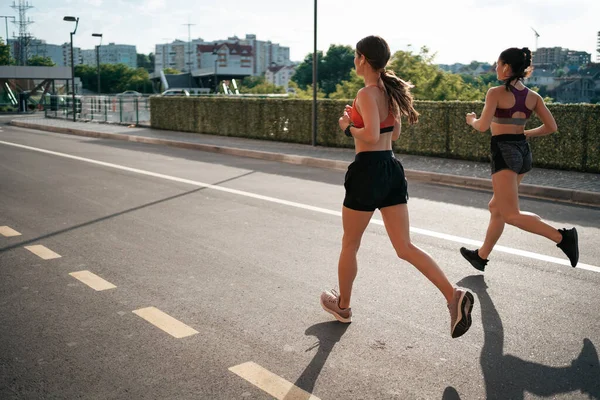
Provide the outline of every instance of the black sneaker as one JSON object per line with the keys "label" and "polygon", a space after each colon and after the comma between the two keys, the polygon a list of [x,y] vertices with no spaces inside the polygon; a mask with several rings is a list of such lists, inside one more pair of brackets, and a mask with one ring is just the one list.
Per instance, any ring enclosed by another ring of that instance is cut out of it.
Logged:
{"label": "black sneaker", "polygon": [[568,229],[558,229],[562,236],[562,240],[557,245],[565,254],[569,259],[572,267],[576,267],[579,258],[578,237],[576,228]]}
{"label": "black sneaker", "polygon": [[464,247],[461,247],[460,251],[462,255],[466,260],[470,262],[472,266],[478,270],[483,272],[489,260],[485,259],[482,259],[479,255],[477,250],[469,250]]}

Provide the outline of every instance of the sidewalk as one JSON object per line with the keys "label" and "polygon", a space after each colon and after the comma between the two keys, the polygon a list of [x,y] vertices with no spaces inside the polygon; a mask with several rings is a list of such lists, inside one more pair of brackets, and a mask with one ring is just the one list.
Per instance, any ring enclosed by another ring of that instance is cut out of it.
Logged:
{"label": "sidewalk", "polygon": [[[22,127],[76,135],[172,146],[289,163],[317,167],[345,170],[354,157],[354,151],[350,149],[343,149],[249,139],[159,130],[148,128],[129,128],[125,126],[38,118],[22,118],[11,121],[12,125]],[[534,168],[525,178],[520,188],[520,195],[600,207],[600,174]],[[488,163],[399,154],[398,158],[402,161],[409,179],[448,185],[491,190],[490,167]]]}

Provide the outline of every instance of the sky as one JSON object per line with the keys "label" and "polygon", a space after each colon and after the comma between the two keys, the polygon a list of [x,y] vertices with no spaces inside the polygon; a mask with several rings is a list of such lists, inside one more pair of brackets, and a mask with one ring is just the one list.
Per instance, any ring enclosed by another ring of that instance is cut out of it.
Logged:
{"label": "sky", "polygon": [[[468,63],[474,60],[494,63],[501,51],[509,47],[528,47],[533,50],[536,44],[533,28],[540,34],[538,47],[561,47],[589,52],[596,61],[597,34],[600,29],[600,0],[420,0],[411,2],[396,0],[347,0],[343,1],[319,0],[317,48],[324,51],[332,44],[350,45],[353,49],[358,40],[369,35],[380,35],[387,41],[393,51],[411,49],[416,52],[422,46],[427,46],[436,56],[434,62],[443,64]],[[314,0],[195,0],[27,0],[33,7],[27,15],[34,23],[30,25],[30,34],[53,44],[67,43],[75,23],[62,21],[65,15],[80,17],[79,27],[74,39],[74,46],[92,50],[99,41],[91,33],[104,33],[103,43],[135,44],[139,53],[155,52],[155,44],[169,42],[176,39],[188,40],[188,28],[185,24],[191,23],[191,37],[210,41],[235,36],[242,38],[247,34],[256,34],[259,40],[268,40],[290,48],[292,61],[302,61],[313,49]],[[17,16],[17,11],[10,7],[15,0],[1,0],[0,16]],[[0,17],[0,36],[5,37],[5,19]],[[9,22],[9,37],[19,29]]]}

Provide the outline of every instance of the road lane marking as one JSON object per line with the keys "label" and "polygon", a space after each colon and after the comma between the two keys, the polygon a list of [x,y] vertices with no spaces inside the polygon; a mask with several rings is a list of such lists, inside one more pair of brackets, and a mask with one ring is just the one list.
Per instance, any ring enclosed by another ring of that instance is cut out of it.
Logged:
{"label": "road lane marking", "polygon": [[[96,160],[23,145],[10,142],[0,141],[1,144],[80,161],[111,168],[134,173],[191,185],[242,196],[321,213],[334,216],[341,217],[341,212],[304,204],[271,197],[201,182],[148,171]],[[494,251],[506,253],[561,265],[570,266],[569,260],[503,246],[495,246]],[[484,242],[461,237],[437,232],[419,228],[411,227],[410,231],[414,233],[458,243],[465,245],[481,246]],[[577,268],[600,273],[600,267],[578,262]],[[383,225],[383,220],[372,219],[371,223],[377,225]]]}
{"label": "road lane marking", "polygon": [[319,398],[307,392],[288,381],[269,371],[254,362],[247,362],[230,368],[229,370],[249,382],[275,398],[279,400],[320,400]]}
{"label": "road lane marking", "polygon": [[10,237],[21,236],[21,233],[18,232],[7,226],[0,226],[0,234],[6,237]]}
{"label": "road lane marking", "polygon": [[116,288],[116,286],[91,272],[86,270],[82,271],[74,272],[68,274],[80,281],[93,289],[97,291],[102,291]]}
{"label": "road lane marking", "polygon": [[134,310],[133,313],[139,316],[155,326],[176,338],[182,338],[197,334],[199,332],[154,307],[148,307],[142,309]]}
{"label": "road lane marking", "polygon": [[61,256],[46,247],[42,245],[35,245],[31,246],[25,246],[25,248],[42,259],[47,260],[58,258],[61,258]]}

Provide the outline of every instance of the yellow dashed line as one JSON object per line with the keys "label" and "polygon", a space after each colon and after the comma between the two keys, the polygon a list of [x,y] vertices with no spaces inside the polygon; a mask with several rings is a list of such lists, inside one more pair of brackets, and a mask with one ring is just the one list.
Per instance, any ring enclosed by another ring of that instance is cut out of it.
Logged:
{"label": "yellow dashed line", "polygon": [[19,236],[22,234],[18,232],[7,226],[0,226],[0,235],[2,235],[6,237],[10,237]]}
{"label": "yellow dashed line", "polygon": [[229,368],[229,370],[279,400],[320,400],[319,398],[307,392],[284,379],[276,375],[253,362],[248,362]]}
{"label": "yellow dashed line", "polygon": [[25,248],[34,254],[45,260],[60,258],[61,256],[42,245],[35,245],[31,246],[25,246]]}
{"label": "yellow dashed line", "polygon": [[116,286],[109,282],[94,274],[89,271],[85,270],[85,271],[74,272],[69,274],[70,275],[97,291],[101,291],[116,288]]}
{"label": "yellow dashed line", "polygon": [[145,308],[132,311],[134,313],[152,324],[176,338],[181,338],[197,334],[197,331],[163,312],[154,307]]}

